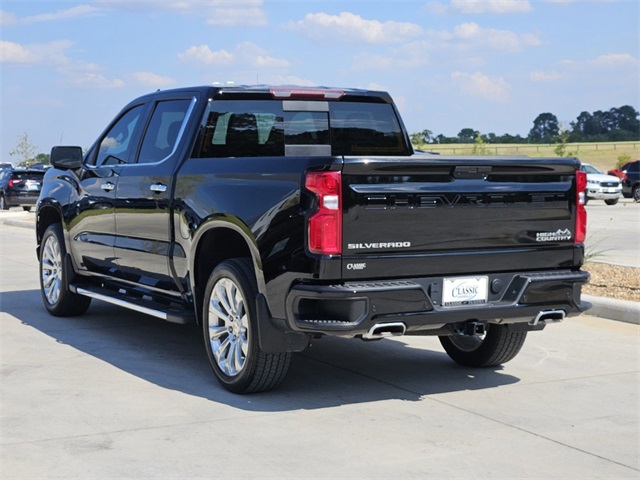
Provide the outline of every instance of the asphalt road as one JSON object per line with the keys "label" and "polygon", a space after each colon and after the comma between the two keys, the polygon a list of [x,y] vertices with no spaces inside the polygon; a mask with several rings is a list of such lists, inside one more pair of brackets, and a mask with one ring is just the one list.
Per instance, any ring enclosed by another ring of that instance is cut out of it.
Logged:
{"label": "asphalt road", "polygon": [[209,370],[199,333],[191,327],[168,324],[95,301],[87,314],[78,318],[53,318],[44,311],[39,295],[33,231],[6,225],[0,226],[0,339],[1,343],[0,478],[5,479],[326,479],[521,478],[640,478],[639,412],[640,326],[583,316],[530,334],[520,355],[502,368],[474,370],[452,364],[435,338],[407,337],[368,343],[356,340],[325,339],[294,357],[289,377],[279,390],[252,396],[234,396],[219,387]]}

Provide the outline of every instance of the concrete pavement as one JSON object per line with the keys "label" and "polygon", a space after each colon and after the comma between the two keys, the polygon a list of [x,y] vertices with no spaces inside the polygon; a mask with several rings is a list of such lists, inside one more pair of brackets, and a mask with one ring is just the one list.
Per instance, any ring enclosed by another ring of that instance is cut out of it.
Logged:
{"label": "concrete pavement", "polygon": [[357,340],[321,339],[305,352],[294,355],[290,374],[279,390],[257,395],[235,396],[220,388],[210,372],[199,331],[191,327],[171,324],[95,301],[85,316],[58,319],[47,314],[40,300],[34,236],[28,230],[4,225],[0,230],[0,342],[1,348],[0,477],[4,480],[212,479],[400,479],[448,478],[467,479],[600,479],[605,478],[638,479],[640,475],[639,374],[638,326],[583,315],[529,334],[520,355],[503,367],[486,369],[461,368],[446,356],[435,337],[404,337],[367,343]]}

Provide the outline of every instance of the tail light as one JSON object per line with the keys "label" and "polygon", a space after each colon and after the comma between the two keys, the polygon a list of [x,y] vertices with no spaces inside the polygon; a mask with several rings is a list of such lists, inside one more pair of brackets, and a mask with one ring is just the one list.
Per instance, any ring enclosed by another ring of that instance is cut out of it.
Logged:
{"label": "tail light", "polygon": [[308,172],[305,181],[305,187],[316,195],[319,210],[310,217],[308,227],[308,248],[311,253],[326,255],[339,255],[342,251],[342,226],[341,173],[333,170],[328,172]]}
{"label": "tail light", "polygon": [[585,192],[587,183],[587,177],[585,172],[578,170],[576,173],[576,221],[574,235],[574,244],[578,245],[584,243],[586,237],[587,215],[585,206],[586,202],[586,196]]}

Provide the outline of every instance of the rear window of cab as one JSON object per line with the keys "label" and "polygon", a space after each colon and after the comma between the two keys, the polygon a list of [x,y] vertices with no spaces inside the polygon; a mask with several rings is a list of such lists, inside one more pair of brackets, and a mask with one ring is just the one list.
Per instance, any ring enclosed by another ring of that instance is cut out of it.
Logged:
{"label": "rear window of cab", "polygon": [[409,150],[405,142],[401,127],[393,107],[386,103],[306,101],[302,102],[274,100],[220,100],[210,101],[200,129],[200,137],[193,156],[202,158],[264,156],[283,156],[288,151],[287,147],[326,146],[318,149],[310,148],[310,152],[315,151],[337,156],[342,155],[370,156],[381,155],[406,155]]}

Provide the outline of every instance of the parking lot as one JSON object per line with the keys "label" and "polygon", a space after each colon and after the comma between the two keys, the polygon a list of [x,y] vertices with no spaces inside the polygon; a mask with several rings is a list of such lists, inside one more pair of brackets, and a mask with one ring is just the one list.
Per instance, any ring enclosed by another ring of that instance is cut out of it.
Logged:
{"label": "parking lot", "polygon": [[[453,364],[434,337],[404,337],[367,343],[357,340],[324,339],[294,357],[289,377],[279,390],[263,394],[238,397],[221,389],[210,372],[199,333],[192,327],[169,324],[96,301],[85,316],[74,318],[49,317],[40,302],[34,231],[5,223],[0,227],[1,381],[2,388],[0,477],[4,480],[46,478],[83,479],[202,479],[330,478],[334,479],[511,478],[639,478],[640,326],[582,315],[530,334],[520,355],[502,368],[475,370]],[[601,213],[605,222],[617,212],[637,221],[638,205],[625,203],[612,207],[589,202],[590,223]],[[611,257],[617,254],[619,233],[606,235]],[[637,256],[637,235],[618,244]],[[617,232],[619,220],[611,220],[607,232]]]}

